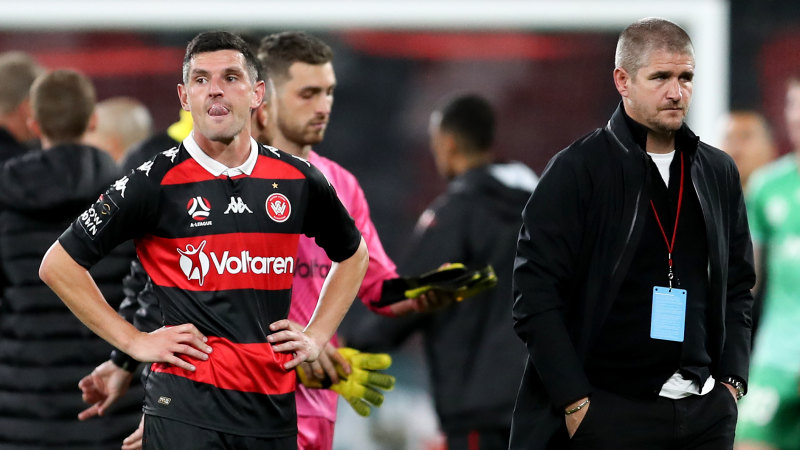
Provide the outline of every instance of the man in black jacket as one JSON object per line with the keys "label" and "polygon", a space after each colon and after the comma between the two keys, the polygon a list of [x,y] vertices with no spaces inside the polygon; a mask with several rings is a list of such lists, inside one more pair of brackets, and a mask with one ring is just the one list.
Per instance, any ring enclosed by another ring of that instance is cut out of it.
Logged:
{"label": "man in black jacket", "polygon": [[700,141],[683,122],[691,99],[694,68],[693,48],[686,32],[667,20],[650,18],[635,22],[622,32],[616,50],[614,81],[623,101],[606,126],[576,141],[552,159],[524,211],[514,272],[515,300],[513,311],[516,331],[528,348],[528,361],[518,395],[513,424],[511,449],[566,448],[731,449],[737,413],[736,399],[746,392],[750,344],[753,271],[752,250],[738,173],[730,157]]}
{"label": "man in black jacket", "polygon": [[[84,76],[72,71],[58,70],[38,78],[30,90],[35,132],[40,135],[43,147],[7,161],[0,171],[0,272],[7,282],[0,284],[0,413],[0,448],[119,449],[122,440],[136,424],[140,415],[141,388],[137,386],[134,394],[121,401],[103,418],[93,422],[80,422],[77,417],[82,408],[81,393],[76,387],[81,376],[106,359],[111,347],[77,320],[63,302],[38,279],[38,264],[48,248],[75,216],[84,210],[120,174],[112,158],[102,150],[80,144],[93,113],[95,93],[90,81]],[[117,307],[123,297],[121,283],[131,259],[124,251],[114,251],[91,272],[111,306]]]}
{"label": "man in black jacket", "polygon": [[492,151],[495,123],[494,113],[485,98],[470,94],[456,97],[431,115],[431,145],[438,172],[450,182],[446,191],[421,216],[401,267],[403,273],[420,273],[432,270],[447,262],[461,262],[473,269],[492,263],[499,283],[495,288],[431,314],[412,315],[398,318],[368,317],[347,336],[348,345],[367,351],[385,350],[397,346],[417,330],[423,333],[427,364],[430,371],[436,410],[450,449],[507,449],[512,411],[525,359],[525,348],[514,335],[510,315],[512,266],[516,240],[521,223],[520,213],[538,178],[528,167],[518,162],[504,163],[496,161]]}

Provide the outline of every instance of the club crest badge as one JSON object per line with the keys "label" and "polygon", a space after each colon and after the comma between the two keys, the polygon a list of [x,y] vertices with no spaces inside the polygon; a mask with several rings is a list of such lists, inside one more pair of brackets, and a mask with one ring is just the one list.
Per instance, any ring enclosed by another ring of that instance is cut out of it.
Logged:
{"label": "club crest badge", "polygon": [[291,213],[291,205],[287,197],[279,193],[274,193],[269,196],[266,201],[265,204],[267,215],[274,221],[280,223],[285,222],[289,217]]}

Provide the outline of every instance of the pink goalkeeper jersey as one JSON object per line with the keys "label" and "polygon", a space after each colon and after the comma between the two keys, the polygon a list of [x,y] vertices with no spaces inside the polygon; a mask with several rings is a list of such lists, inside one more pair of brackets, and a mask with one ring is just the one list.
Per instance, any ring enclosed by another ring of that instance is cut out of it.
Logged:
{"label": "pink goalkeeper jersey", "polygon": [[[369,252],[369,262],[366,274],[357,296],[372,310],[389,316],[388,306],[382,309],[375,308],[370,304],[379,300],[384,280],[397,277],[395,265],[386,254],[379,239],[377,232],[370,218],[369,209],[365,196],[355,177],[345,169],[333,161],[310,151],[309,161],[326,176],[335,189],[340,200],[355,221],[356,226],[362,234]],[[289,315],[290,319],[303,325],[308,323],[314,311],[323,284],[331,265],[323,249],[317,246],[313,239],[301,234],[300,239]],[[307,389],[298,383],[296,395],[297,412],[298,416],[316,416],[336,421],[337,394],[331,390],[317,389]],[[336,346],[336,335],[331,342]]]}

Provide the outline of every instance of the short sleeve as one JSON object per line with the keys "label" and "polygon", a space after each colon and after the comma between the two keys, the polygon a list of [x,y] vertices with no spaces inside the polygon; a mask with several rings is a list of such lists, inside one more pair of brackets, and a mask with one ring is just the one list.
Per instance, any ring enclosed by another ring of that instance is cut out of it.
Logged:
{"label": "short sleeve", "polygon": [[83,267],[89,268],[122,242],[143,236],[154,221],[158,200],[158,187],[144,172],[135,171],[115,181],[100,197],[97,201],[81,214],[59,238],[58,240],[70,256]]}
{"label": "short sleeve", "polygon": [[334,188],[319,170],[312,165],[308,168],[309,200],[302,231],[306,235],[314,239],[317,244],[324,250],[331,261],[340,262],[352,256],[358,248],[361,239],[361,235],[353,220],[339,199]]}

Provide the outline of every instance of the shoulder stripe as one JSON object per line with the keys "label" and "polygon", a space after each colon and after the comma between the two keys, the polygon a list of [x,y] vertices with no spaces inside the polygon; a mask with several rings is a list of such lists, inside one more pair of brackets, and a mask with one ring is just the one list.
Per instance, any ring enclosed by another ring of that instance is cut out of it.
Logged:
{"label": "shoulder stripe", "polygon": [[169,185],[184,184],[205,181],[216,179],[213,175],[197,163],[194,159],[190,157],[176,165],[166,173],[161,182],[162,185]]}
{"label": "shoulder stripe", "polygon": [[307,177],[300,170],[288,163],[278,159],[263,155],[259,155],[259,156],[251,177],[266,179],[303,179]]}

